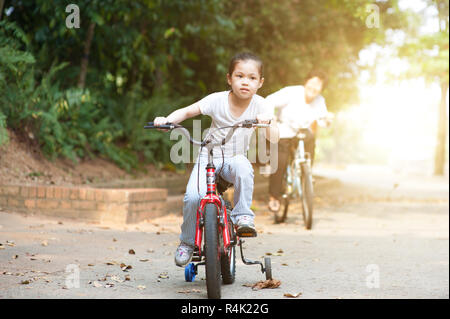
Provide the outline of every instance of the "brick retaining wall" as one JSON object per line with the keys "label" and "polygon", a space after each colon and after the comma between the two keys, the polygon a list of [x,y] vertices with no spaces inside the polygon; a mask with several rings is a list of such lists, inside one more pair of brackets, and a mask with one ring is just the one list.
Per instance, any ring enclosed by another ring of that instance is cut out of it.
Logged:
{"label": "brick retaining wall", "polygon": [[151,218],[160,216],[166,213],[166,207],[167,189],[104,189],[81,187],[32,186],[0,185],[0,207],[9,211],[15,211],[27,214],[37,214],[52,217],[75,219],[92,222],[135,223]]}

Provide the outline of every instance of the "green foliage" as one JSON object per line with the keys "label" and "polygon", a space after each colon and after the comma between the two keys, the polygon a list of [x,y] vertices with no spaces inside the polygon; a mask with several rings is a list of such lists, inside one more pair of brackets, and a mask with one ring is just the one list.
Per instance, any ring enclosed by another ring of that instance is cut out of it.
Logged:
{"label": "green foliage", "polygon": [[[246,1],[228,0],[165,1],[161,0],[114,1],[110,0],[78,0],[81,24],[79,29],[68,29],[65,24],[67,1],[50,2],[45,0],[28,1],[8,0],[4,7],[15,8],[9,16],[4,15],[0,27],[0,142],[5,125],[25,133],[32,132],[49,158],[68,157],[75,161],[83,157],[103,156],[111,159],[126,169],[133,169],[140,161],[155,162],[168,162],[171,142],[166,133],[143,131],[143,125],[157,116],[165,116],[175,109],[185,106],[211,92],[227,89],[226,76],[229,58],[239,51],[250,50],[261,56],[265,62],[265,84],[259,93],[264,96],[286,85],[298,84],[311,68],[320,67],[329,73],[330,81],[327,100],[335,111],[356,97],[355,90],[358,52],[366,45],[374,41],[383,41],[383,30],[368,29],[365,25],[365,5],[374,1],[326,0],[291,1],[251,0]],[[389,9],[395,8],[396,0],[378,2],[386,26],[393,25]],[[80,73],[84,62],[88,62],[85,85],[79,86]],[[92,42],[87,41],[89,32],[94,29]],[[90,55],[84,56],[87,48]]]}
{"label": "green foliage", "polygon": [[239,31],[236,37],[234,46],[235,50],[246,49],[253,51],[261,55],[266,64],[266,80],[261,92],[264,96],[285,86],[302,84],[306,75],[313,69],[320,68],[329,75],[329,88],[324,93],[331,110],[338,110],[351,103],[355,103],[358,99],[357,81],[359,68],[356,63],[359,58],[359,51],[369,44],[384,39],[385,28],[396,27],[395,17],[397,12],[396,1],[376,2],[383,20],[379,28],[367,28],[366,19],[369,14],[365,8],[374,1],[358,0],[339,1],[333,0],[299,1],[283,0],[279,1],[265,0],[252,0],[248,1],[230,0],[225,7],[235,22]]}
{"label": "green foliage", "polygon": [[0,146],[8,142],[9,136],[8,138],[8,133],[6,129],[6,117],[0,110]]}

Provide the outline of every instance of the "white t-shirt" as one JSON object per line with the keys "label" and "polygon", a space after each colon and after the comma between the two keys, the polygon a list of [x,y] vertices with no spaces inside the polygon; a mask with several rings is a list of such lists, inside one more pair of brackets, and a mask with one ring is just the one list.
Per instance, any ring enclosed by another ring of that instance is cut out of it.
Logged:
{"label": "white t-shirt", "polygon": [[[211,126],[208,132],[213,132],[214,137],[213,142],[218,142],[223,140],[231,129],[214,130],[217,128],[234,125],[245,120],[255,120],[258,114],[270,114],[270,108],[268,107],[264,98],[255,94],[247,108],[241,116],[237,118],[232,115],[229,107],[228,98],[231,91],[223,91],[208,95],[198,102],[201,113],[212,118]],[[255,128],[237,128],[232,137],[223,147],[224,157],[232,157],[236,155],[245,155],[249,148],[252,134]],[[219,147],[215,147],[213,151],[214,157],[222,157],[222,152]],[[201,156],[207,156],[207,150],[205,146],[201,151]]]}
{"label": "white t-shirt", "polygon": [[290,86],[283,88],[265,98],[270,107],[276,112],[276,109],[280,109],[280,113],[278,117],[280,138],[291,138],[296,136],[296,132],[301,128],[307,128],[316,120],[320,126],[326,125],[322,119],[328,114],[324,98],[320,95],[318,96],[309,104],[305,103],[304,88],[301,84],[297,86]]}

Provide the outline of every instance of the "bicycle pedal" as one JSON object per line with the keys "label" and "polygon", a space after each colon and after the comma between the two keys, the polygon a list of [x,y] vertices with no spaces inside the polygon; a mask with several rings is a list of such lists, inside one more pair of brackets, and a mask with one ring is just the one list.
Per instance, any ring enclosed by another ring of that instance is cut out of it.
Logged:
{"label": "bicycle pedal", "polygon": [[257,237],[257,232],[255,231],[242,230],[242,231],[238,232],[240,231],[237,232],[237,236],[245,238],[253,237]]}

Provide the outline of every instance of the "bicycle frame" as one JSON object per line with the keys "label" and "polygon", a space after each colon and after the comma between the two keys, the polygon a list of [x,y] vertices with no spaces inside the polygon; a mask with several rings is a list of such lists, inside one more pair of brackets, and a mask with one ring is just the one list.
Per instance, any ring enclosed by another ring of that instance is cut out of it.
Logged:
{"label": "bicycle frame", "polygon": [[300,137],[296,151],[294,155],[294,158],[291,164],[287,166],[287,175],[286,173],[287,185],[286,196],[293,198],[297,197],[297,194],[302,194],[301,185],[301,181],[302,175],[301,168],[301,164],[309,162],[310,160],[306,155],[304,145],[304,141],[302,137]]}
{"label": "bicycle frame", "polygon": [[[211,133],[201,142],[193,139],[185,128],[178,124],[169,123],[162,125],[155,126],[153,122],[149,122],[143,127],[146,129],[152,129],[157,128],[171,130],[176,128],[180,128],[185,136],[187,136],[191,144],[207,147],[208,153],[208,163],[206,167],[206,177],[207,191],[205,196],[200,199],[196,216],[196,226],[194,244],[194,253],[192,257],[192,261],[197,261],[197,264],[191,263],[185,267],[185,281],[194,281],[198,265],[205,265],[206,267],[208,297],[213,298],[220,298],[220,282],[216,281],[221,274],[224,283],[229,284],[234,283],[235,269],[235,253],[234,246],[239,245],[241,253],[242,261],[247,265],[260,264],[262,273],[266,273],[266,279],[272,279],[271,262],[269,257],[264,257],[264,264],[258,261],[252,261],[244,258],[242,246],[243,241],[239,237],[234,231],[232,222],[229,219],[227,208],[227,203],[222,197],[224,189],[224,185],[216,180],[216,169],[213,162],[213,152],[214,146],[220,146],[225,144],[232,136],[236,128],[269,127],[270,124],[260,124],[255,120],[247,120],[233,126],[218,128],[219,129],[231,128],[231,130],[221,142],[215,143],[210,139]],[[211,212],[206,205],[214,205],[217,213],[217,225],[213,219],[209,220],[210,215],[206,216],[206,212]],[[214,237],[215,233],[204,233],[206,223],[217,230],[218,242]],[[226,255],[230,262],[224,264],[222,257]],[[205,239],[205,247],[206,251],[202,251],[202,243]],[[211,246],[207,246],[210,240],[214,244]],[[241,237],[255,237],[253,236],[247,236],[241,235]],[[217,244],[217,252],[213,247]],[[208,281],[208,271],[211,276]],[[208,261],[211,256],[212,260]],[[201,259],[205,256],[205,260]]]}
{"label": "bicycle frame", "polygon": [[227,252],[232,243],[230,236],[227,212],[226,206],[221,197],[217,193],[216,188],[216,182],[215,167],[212,161],[212,156],[208,156],[208,165],[206,166],[207,184],[207,193],[200,201],[199,207],[197,210],[197,214],[195,238],[195,245],[197,248],[200,256],[202,256],[203,222],[204,224],[204,209],[207,204],[213,204],[216,206],[218,214],[218,225],[219,231],[222,235],[224,250]]}

